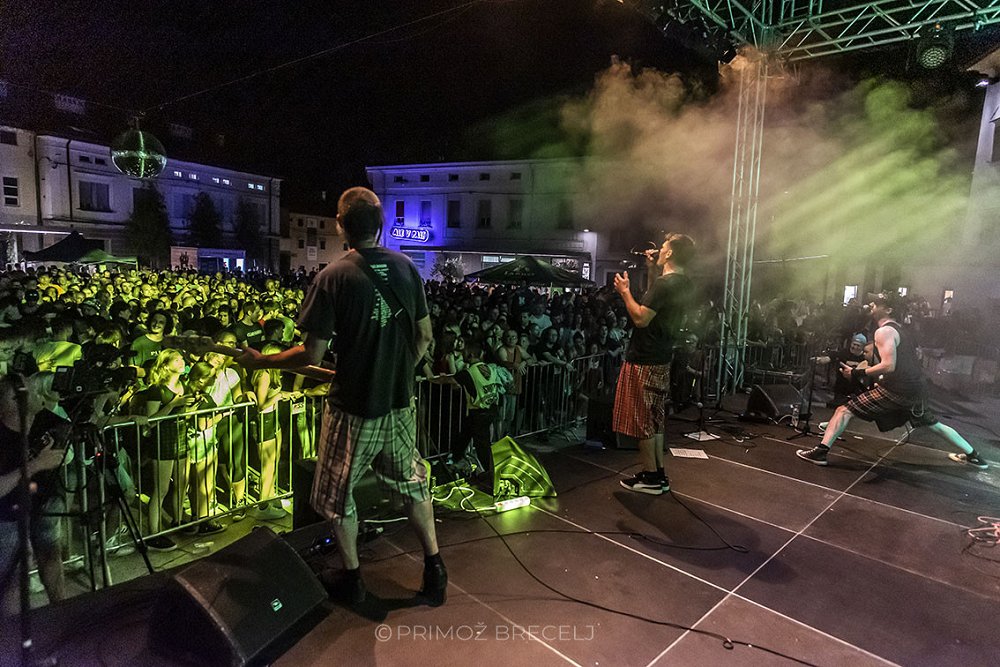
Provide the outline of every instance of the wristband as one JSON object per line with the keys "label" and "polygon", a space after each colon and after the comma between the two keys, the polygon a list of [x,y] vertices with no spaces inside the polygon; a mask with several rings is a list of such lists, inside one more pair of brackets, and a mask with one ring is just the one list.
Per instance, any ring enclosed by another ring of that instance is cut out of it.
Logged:
{"label": "wristband", "polygon": [[866,369],[854,368],[851,373],[853,380],[864,380],[867,376]]}

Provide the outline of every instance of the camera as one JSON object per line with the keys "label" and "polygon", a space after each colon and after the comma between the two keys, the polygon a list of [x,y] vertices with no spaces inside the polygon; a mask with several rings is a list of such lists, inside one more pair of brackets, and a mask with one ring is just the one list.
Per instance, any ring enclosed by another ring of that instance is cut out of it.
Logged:
{"label": "camera", "polygon": [[131,385],[137,378],[136,368],[130,366],[115,368],[107,368],[93,364],[85,360],[79,360],[71,367],[59,367],[55,371],[52,388],[63,397],[76,395],[95,394],[107,391],[122,391]]}

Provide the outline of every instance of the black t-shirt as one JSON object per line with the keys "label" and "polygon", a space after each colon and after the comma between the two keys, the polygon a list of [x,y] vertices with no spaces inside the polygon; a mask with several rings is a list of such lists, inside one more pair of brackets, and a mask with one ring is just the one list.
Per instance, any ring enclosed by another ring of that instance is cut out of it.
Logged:
{"label": "black t-shirt", "polygon": [[669,364],[672,360],[674,344],[683,325],[693,297],[693,285],[691,279],[684,274],[671,273],[657,278],[640,303],[657,313],[645,328],[635,327],[624,359],[634,364],[653,365]]}
{"label": "black t-shirt", "polygon": [[304,301],[298,323],[301,330],[325,339],[333,338],[333,350],[337,357],[336,374],[332,382],[329,395],[333,405],[350,414],[366,418],[383,416],[392,410],[407,407],[413,394],[415,359],[415,323],[428,315],[421,277],[412,263],[404,254],[377,247],[356,250],[380,277],[385,278],[410,316],[400,314],[394,318],[390,308],[362,268],[346,258],[328,265],[316,277]]}
{"label": "black t-shirt", "polygon": [[263,345],[263,329],[259,324],[255,323],[249,325],[237,320],[231,327],[237,338],[238,342],[254,349],[260,350]]}
{"label": "black t-shirt", "polygon": [[[28,439],[29,449],[33,455],[49,444],[49,439],[44,437],[47,433],[57,447],[65,448],[71,422],[46,409],[39,412],[33,420]],[[11,430],[0,421],[0,475],[20,470],[22,456],[20,432]],[[37,491],[32,494],[32,504],[35,509],[59,492],[58,468],[52,470],[40,471],[31,478],[37,485]],[[19,491],[15,489],[0,499],[0,521],[17,521],[17,516],[14,508]]]}

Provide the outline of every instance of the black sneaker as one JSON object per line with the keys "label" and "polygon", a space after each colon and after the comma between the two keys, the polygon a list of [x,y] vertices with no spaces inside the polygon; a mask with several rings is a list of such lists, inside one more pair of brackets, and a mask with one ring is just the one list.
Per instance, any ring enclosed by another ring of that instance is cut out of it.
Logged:
{"label": "black sneaker", "polygon": [[830,448],[818,446],[811,449],[805,450],[797,450],[796,455],[800,458],[816,465],[823,466],[827,466],[828,464],[827,456]]}
{"label": "black sneaker", "polygon": [[978,454],[970,456],[964,453],[950,453],[948,456],[951,460],[983,470],[988,469],[988,464]]}
{"label": "black sneaker", "polygon": [[670,492],[670,486],[668,477],[662,474],[661,479],[661,490],[664,492]]}
{"label": "black sneaker", "polygon": [[[651,495],[661,495],[664,491],[665,477],[661,479],[655,472],[641,471],[634,476],[620,481],[620,485],[625,488],[634,491]],[[667,482],[667,489],[670,487]]]}
{"label": "black sneaker", "polygon": [[166,552],[177,549],[177,544],[170,538],[166,536],[159,536],[144,540],[145,544],[149,550]]}
{"label": "black sneaker", "polygon": [[209,535],[219,533],[225,531],[225,526],[216,521],[209,521],[199,525],[197,531],[197,535]]}
{"label": "black sneaker", "polygon": [[448,580],[447,571],[443,562],[438,561],[435,565],[425,565],[423,576],[423,584],[421,589],[418,594],[425,599],[429,605],[435,607],[443,605],[446,599],[446,595]]}

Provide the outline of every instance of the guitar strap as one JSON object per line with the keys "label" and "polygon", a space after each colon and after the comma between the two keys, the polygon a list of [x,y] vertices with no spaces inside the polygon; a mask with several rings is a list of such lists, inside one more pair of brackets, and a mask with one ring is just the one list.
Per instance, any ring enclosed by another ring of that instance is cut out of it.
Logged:
{"label": "guitar strap", "polygon": [[362,270],[388,305],[392,313],[392,320],[401,327],[408,346],[411,352],[416,356],[415,334],[416,330],[414,315],[402,303],[392,283],[376,273],[359,251],[355,250],[345,255],[344,259],[352,262]]}

